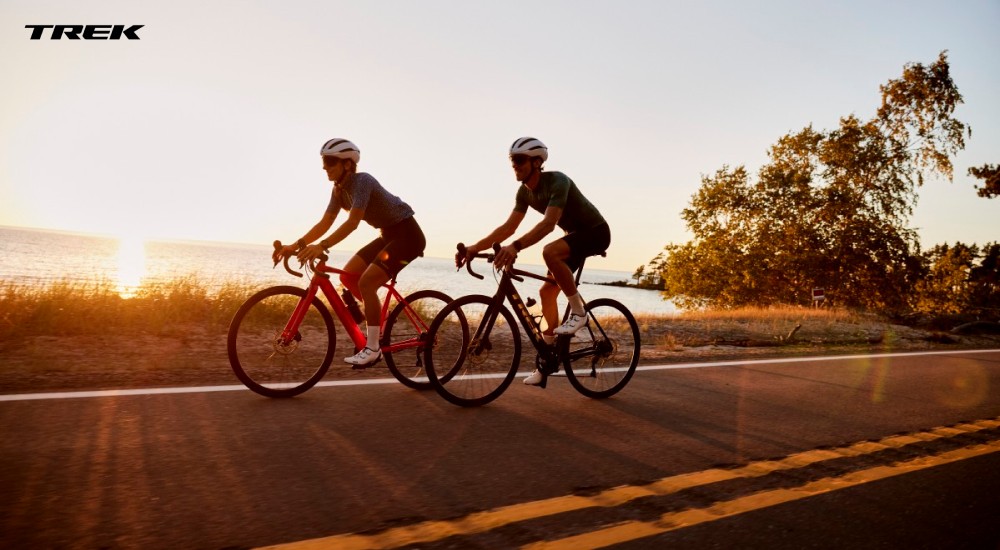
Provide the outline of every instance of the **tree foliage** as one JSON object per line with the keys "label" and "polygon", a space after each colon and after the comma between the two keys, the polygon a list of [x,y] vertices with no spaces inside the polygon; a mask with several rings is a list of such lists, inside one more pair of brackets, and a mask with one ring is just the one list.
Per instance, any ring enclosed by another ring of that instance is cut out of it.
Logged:
{"label": "tree foliage", "polygon": [[1000,196],[1000,165],[995,165],[985,164],[980,167],[972,167],[968,169],[968,174],[983,181],[983,186],[976,186],[978,196],[988,198]]}
{"label": "tree foliage", "polygon": [[952,155],[964,148],[968,127],[952,116],[962,98],[951,78],[945,51],[932,65],[906,64],[902,76],[880,87],[883,100],[874,117],[865,121],[853,115],[843,117],[835,130],[817,131],[810,126],[782,137],[769,150],[769,160],[753,179],[744,167],[724,167],[706,177],[682,215],[695,239],[685,244],[667,244],[660,266],[665,296],[682,307],[714,306],[719,307],[760,306],[778,303],[809,304],[813,287],[824,287],[829,300],[851,307],[896,312],[908,309],[912,289],[922,273],[917,234],[907,226],[917,199],[916,190],[930,177],[952,178]]}
{"label": "tree foliage", "polygon": [[987,313],[1000,311],[1000,243],[989,243],[983,247],[959,242],[952,246],[945,244],[936,245],[921,255],[923,274],[914,289],[913,311],[920,313],[937,314]]}
{"label": "tree foliage", "polygon": [[980,263],[971,269],[969,278],[971,283],[970,300],[973,308],[978,313],[991,313],[993,317],[1000,317],[1000,241],[986,244],[980,251]]}
{"label": "tree foliage", "polygon": [[914,310],[924,313],[958,314],[967,310],[972,298],[971,293],[970,274],[979,251],[974,245],[970,247],[961,243],[957,243],[951,248],[947,244],[937,245],[923,255],[926,273],[916,285],[915,290]]}

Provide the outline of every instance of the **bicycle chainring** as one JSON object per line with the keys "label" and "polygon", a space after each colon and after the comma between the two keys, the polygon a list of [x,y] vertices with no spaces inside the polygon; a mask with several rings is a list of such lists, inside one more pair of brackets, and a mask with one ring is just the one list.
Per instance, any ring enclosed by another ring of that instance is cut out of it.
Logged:
{"label": "bicycle chainring", "polygon": [[535,359],[536,368],[547,375],[555,373],[559,368],[559,359],[558,354],[553,351],[548,353],[537,353]]}

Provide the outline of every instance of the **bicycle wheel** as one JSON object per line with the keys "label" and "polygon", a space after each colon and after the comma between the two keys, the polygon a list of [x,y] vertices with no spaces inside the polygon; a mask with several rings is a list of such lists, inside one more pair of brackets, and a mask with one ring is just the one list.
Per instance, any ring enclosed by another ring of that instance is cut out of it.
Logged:
{"label": "bicycle wheel", "polygon": [[256,393],[269,397],[293,397],[311,388],[325,375],[333,359],[336,341],[335,326],[331,314],[318,298],[314,298],[293,338],[286,342],[281,337],[284,329],[297,305],[306,295],[305,289],[289,286],[278,286],[263,290],[250,297],[238,310],[229,327],[227,346],[231,366],[241,382]]}
{"label": "bicycle wheel", "polygon": [[441,311],[431,324],[429,336],[434,345],[425,347],[425,361],[430,382],[439,394],[453,404],[469,407],[487,404],[501,395],[512,382],[518,369],[521,351],[521,339],[514,317],[508,309],[502,305],[488,317],[492,298],[481,295],[470,295],[455,300]]}
{"label": "bicycle wheel", "polygon": [[610,397],[624,388],[634,373],[638,362],[641,343],[637,324],[632,314],[619,302],[609,299],[597,299],[587,304],[588,324],[571,337],[560,337],[559,342],[561,358],[567,377],[574,388],[586,397],[597,398]]}
{"label": "bicycle wheel", "polygon": [[435,317],[451,300],[449,296],[437,290],[421,290],[406,296],[403,301],[397,304],[387,317],[383,331],[381,345],[383,351],[395,347],[394,351],[384,351],[383,357],[389,370],[395,378],[408,387],[421,390],[432,389],[424,365],[424,347],[430,325]]}

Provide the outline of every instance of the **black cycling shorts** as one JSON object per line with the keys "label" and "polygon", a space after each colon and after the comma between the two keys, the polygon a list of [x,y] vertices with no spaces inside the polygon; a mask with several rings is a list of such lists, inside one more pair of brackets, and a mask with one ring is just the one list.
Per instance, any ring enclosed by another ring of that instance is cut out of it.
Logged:
{"label": "black cycling shorts", "polygon": [[422,256],[426,245],[425,237],[415,218],[411,216],[391,226],[380,230],[380,236],[358,251],[357,255],[370,264],[377,265],[388,274],[391,278],[395,278],[402,269],[417,257]]}
{"label": "black cycling shorts", "polygon": [[602,224],[586,229],[575,231],[565,235],[562,240],[566,242],[570,249],[570,255],[565,261],[572,271],[577,271],[587,257],[601,254],[606,251],[610,244],[611,238],[610,229],[607,223]]}

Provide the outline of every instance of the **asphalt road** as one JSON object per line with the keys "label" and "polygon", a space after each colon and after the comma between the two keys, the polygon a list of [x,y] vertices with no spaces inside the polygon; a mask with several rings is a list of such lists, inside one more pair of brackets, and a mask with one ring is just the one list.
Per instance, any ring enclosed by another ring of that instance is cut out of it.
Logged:
{"label": "asphalt road", "polygon": [[411,544],[421,548],[501,548],[528,545],[575,548],[605,544],[623,548],[1000,548],[1000,351],[671,366],[641,370],[621,395],[597,402],[577,395],[565,380],[553,379],[545,391],[516,383],[498,401],[478,409],[459,409],[431,393],[413,392],[396,383],[318,387],[295,399],[271,400],[246,391],[201,391],[123,395],[2,396],[0,402],[0,547],[12,548],[246,548],[308,541],[290,547],[374,547]]}

